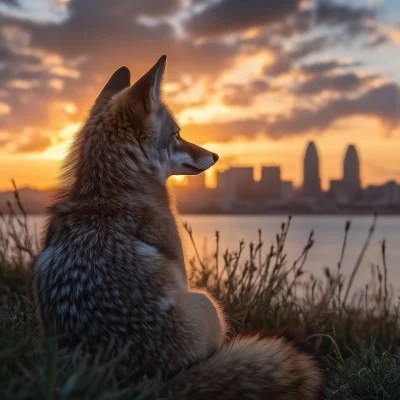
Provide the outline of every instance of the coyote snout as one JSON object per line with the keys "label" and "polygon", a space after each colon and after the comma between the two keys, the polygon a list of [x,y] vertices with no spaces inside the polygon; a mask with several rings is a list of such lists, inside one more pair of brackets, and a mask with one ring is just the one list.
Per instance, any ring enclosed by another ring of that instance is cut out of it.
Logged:
{"label": "coyote snout", "polygon": [[182,139],[178,133],[175,137],[175,148],[172,157],[171,175],[195,175],[203,172],[212,166],[218,161],[219,157],[216,153],[213,153],[201,147]]}

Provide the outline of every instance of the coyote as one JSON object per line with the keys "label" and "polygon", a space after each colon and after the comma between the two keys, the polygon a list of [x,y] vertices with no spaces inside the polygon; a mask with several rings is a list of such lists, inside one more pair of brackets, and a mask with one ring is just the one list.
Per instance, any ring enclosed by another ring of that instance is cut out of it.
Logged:
{"label": "coyote", "polygon": [[284,338],[255,336],[237,339],[226,345],[226,323],[217,303],[206,292],[189,290],[183,253],[178,227],[166,186],[166,179],[172,175],[189,175],[202,173],[217,162],[218,155],[183,139],[178,125],[161,99],[161,85],[167,58],[163,55],[156,64],[131,87],[129,69],[123,66],[113,74],[96,100],[87,121],[76,137],[65,163],[55,204],[49,210],[49,219],[43,249],[35,262],[33,288],[38,316],[45,335],[56,336],[63,347],[72,348],[79,344],[90,353],[104,350],[111,341],[118,350],[130,345],[128,355],[141,376],[160,377],[167,382],[168,392],[194,399],[316,399],[323,387],[323,372],[314,356]]}

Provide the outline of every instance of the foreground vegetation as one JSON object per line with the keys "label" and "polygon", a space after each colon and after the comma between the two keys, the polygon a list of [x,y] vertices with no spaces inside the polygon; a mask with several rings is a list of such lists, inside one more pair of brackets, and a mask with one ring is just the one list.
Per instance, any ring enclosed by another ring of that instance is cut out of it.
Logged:
{"label": "foreground vegetation", "polygon": [[[372,266],[371,281],[362,291],[354,291],[353,286],[375,228],[376,218],[374,218],[359,257],[350,276],[346,278],[341,274],[348,238],[351,233],[351,222],[345,224],[343,245],[339,252],[337,265],[332,269],[325,268],[323,279],[307,274],[307,258],[314,244],[314,236],[311,232],[298,259],[289,261],[285,252],[285,244],[291,221],[289,217],[288,222],[283,223],[274,243],[268,246],[263,243],[260,230],[258,243],[240,243],[236,251],[221,250],[217,231],[215,253],[210,257],[202,257],[195,246],[196,257],[190,261],[191,269],[190,280],[195,287],[207,287],[218,300],[228,316],[231,336],[259,329],[294,328],[306,336],[311,344],[324,356],[329,374],[329,383],[326,395],[327,399],[400,399],[399,305],[396,291],[389,284],[386,262],[386,244],[382,242],[382,266]],[[55,347],[53,342],[39,340],[39,330],[33,309],[30,291],[30,264],[39,247],[28,233],[26,216],[16,193],[16,202],[19,213],[15,215],[10,204],[10,215],[0,215],[0,399],[159,399],[157,392],[160,386],[155,382],[132,383],[129,370],[118,358],[97,360],[89,364],[77,349],[73,355]],[[190,227],[185,225],[187,232],[195,245]]]}

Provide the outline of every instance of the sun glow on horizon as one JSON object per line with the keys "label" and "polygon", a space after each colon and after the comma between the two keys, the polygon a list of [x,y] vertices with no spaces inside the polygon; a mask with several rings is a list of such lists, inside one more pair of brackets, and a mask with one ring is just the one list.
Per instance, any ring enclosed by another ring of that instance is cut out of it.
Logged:
{"label": "sun glow on horizon", "polygon": [[76,123],[72,123],[67,125],[59,131],[58,136],[57,134],[59,143],[52,146],[42,153],[37,156],[43,159],[48,159],[61,160],[67,155],[69,147],[75,135],[81,128],[83,123],[81,121]]}

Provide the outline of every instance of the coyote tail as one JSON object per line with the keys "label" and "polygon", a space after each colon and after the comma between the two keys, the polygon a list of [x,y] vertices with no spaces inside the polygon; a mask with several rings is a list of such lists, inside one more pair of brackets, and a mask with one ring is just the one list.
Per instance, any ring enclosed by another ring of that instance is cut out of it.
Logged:
{"label": "coyote tail", "polygon": [[325,379],[323,363],[307,344],[288,331],[270,336],[263,334],[246,337],[239,337],[221,349],[215,352],[211,357],[196,364],[174,377],[167,385],[168,394],[178,396],[192,400],[232,400],[236,399],[249,400],[318,400],[323,398]]}

